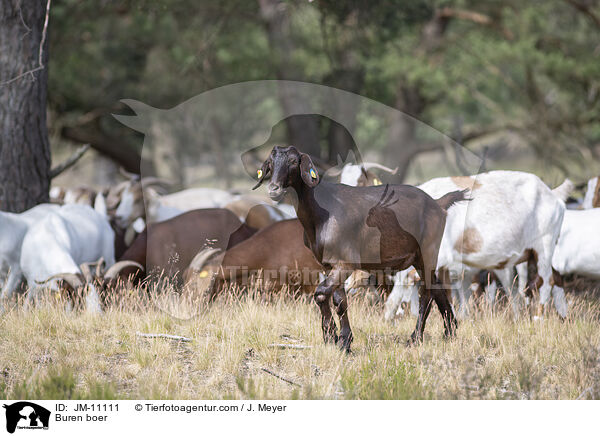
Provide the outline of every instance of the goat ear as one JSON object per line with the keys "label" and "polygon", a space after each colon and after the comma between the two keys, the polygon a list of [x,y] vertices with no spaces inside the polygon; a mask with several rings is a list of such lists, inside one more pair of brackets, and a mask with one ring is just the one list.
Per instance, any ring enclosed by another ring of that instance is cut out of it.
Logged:
{"label": "goat ear", "polygon": [[271,163],[272,161],[270,156],[268,157],[262,165],[260,169],[257,171],[258,179],[258,183],[251,189],[253,190],[257,189],[263,182],[270,171],[271,169]]}
{"label": "goat ear", "polygon": [[319,175],[309,155],[304,153],[300,153],[300,171],[302,179],[307,186],[311,187],[315,187],[319,182]]}

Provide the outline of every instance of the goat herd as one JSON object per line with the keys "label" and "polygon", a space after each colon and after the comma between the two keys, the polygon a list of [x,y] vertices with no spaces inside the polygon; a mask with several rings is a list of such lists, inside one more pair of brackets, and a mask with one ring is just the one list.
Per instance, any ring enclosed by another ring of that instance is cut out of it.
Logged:
{"label": "goat herd", "polygon": [[[321,312],[323,338],[349,352],[353,338],[349,319],[347,294],[360,285],[370,284],[386,296],[385,319],[404,314],[409,304],[418,321],[410,342],[420,342],[433,301],[443,315],[445,335],[453,335],[457,326],[452,300],[456,300],[459,313],[466,317],[469,300],[482,270],[492,272],[495,282],[485,283],[488,300],[493,303],[498,287],[506,292],[516,315],[536,298],[539,313],[552,299],[559,315],[566,318],[568,309],[561,276],[572,273],[600,279],[600,177],[589,180],[583,202],[568,210],[565,204],[575,186],[568,179],[553,191],[534,174],[512,171],[495,171],[469,176],[436,178],[418,186],[383,184],[373,171],[390,169],[378,164],[348,164],[341,169],[340,184],[322,179],[309,156],[292,147],[276,146],[257,172],[257,188],[268,179],[267,196],[199,187],[165,195],[160,179],[131,177],[126,181],[98,192],[85,188],[50,190],[52,204],[42,204],[20,214],[0,212],[0,272],[4,281],[1,304],[4,311],[17,293],[26,292],[25,305],[36,304],[45,292],[64,292],[72,308],[101,311],[109,299],[105,298],[119,286],[144,285],[166,276],[182,291],[201,288],[209,298],[226,288],[225,283],[249,284],[250,277],[261,276],[261,282],[273,289],[285,286],[300,292],[313,294]],[[332,303],[339,320],[339,334],[332,313]]]}

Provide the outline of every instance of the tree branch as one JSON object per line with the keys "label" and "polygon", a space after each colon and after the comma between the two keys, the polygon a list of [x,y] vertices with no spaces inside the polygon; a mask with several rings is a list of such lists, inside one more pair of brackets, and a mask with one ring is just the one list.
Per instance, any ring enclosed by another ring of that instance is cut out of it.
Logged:
{"label": "tree branch", "polygon": [[467,10],[455,9],[449,7],[445,7],[439,10],[439,15],[442,17],[448,17],[457,18],[465,20],[472,21],[478,24],[489,25],[492,23],[492,19],[488,16],[478,12],[472,11]]}
{"label": "tree branch", "polygon": [[192,340],[191,338],[175,335],[166,334],[158,333],[156,334],[152,333],[148,333],[136,332],[136,336],[140,337],[149,338],[161,338],[174,340],[184,342],[191,342]]}
{"label": "tree branch", "polygon": [[47,0],[45,19],[43,28],[41,41],[40,43],[38,55],[38,66],[42,68],[43,68],[43,58],[42,60],[43,54],[43,49],[47,34],[47,31],[49,19],[49,14],[50,10],[51,0]]}
{"label": "tree branch", "polygon": [[596,27],[600,28],[600,17],[587,5],[577,0],[565,0],[565,2],[581,12],[592,20]]}
{"label": "tree branch", "polygon": [[50,170],[50,179],[54,178],[59,175],[67,169],[73,166],[85,153],[90,148],[90,144],[85,144],[73,153],[70,157],[60,164]]}
{"label": "tree branch", "polygon": [[62,127],[61,136],[72,141],[91,145],[91,147],[115,161],[127,171],[136,174],[140,174],[141,160],[141,155],[127,144],[114,138],[110,138],[95,129],[88,129],[81,127],[67,127]]}
{"label": "tree branch", "polygon": [[281,376],[266,368],[261,368],[261,370],[268,374],[273,376],[287,383],[296,386],[301,387],[303,386],[293,381]]}
{"label": "tree branch", "polygon": [[505,38],[510,40],[514,39],[514,35],[510,30],[503,27],[489,16],[478,12],[468,10],[451,8],[449,7],[445,7],[437,11],[437,15],[442,18],[454,18],[473,22],[477,24],[495,28],[503,34]]}
{"label": "tree branch", "polygon": [[[30,74],[33,80],[35,80],[33,73],[44,69],[45,67],[43,64],[43,49],[46,38],[49,19],[49,14],[50,10],[51,0],[47,0],[45,19],[40,43],[38,53],[38,66],[34,68],[20,74],[10,79],[0,83],[0,87],[2,86],[6,86]],[[21,14],[21,19],[24,26],[28,29],[26,34],[30,32],[31,30],[24,22]]]}

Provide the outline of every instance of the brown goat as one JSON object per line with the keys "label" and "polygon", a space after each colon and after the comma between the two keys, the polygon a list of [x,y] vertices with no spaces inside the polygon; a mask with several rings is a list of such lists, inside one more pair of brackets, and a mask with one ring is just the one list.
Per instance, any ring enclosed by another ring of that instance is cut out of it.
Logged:
{"label": "brown goat", "polygon": [[[253,236],[206,262],[190,262],[190,270],[186,271],[186,283],[192,282],[199,271],[201,276],[208,276],[214,279],[211,291],[211,296],[225,282],[232,282],[244,285],[248,283],[248,278],[261,272],[261,277],[266,281],[274,283],[278,288],[286,284],[292,288],[299,288],[301,292],[314,292],[315,288],[319,281],[319,274],[323,269],[309,249],[303,243],[303,227],[297,219],[290,219],[277,222],[253,235]],[[201,259],[205,256],[202,251],[194,260]]]}
{"label": "brown goat", "polygon": [[[148,274],[160,273],[164,272],[167,276],[175,279],[177,283],[181,284],[181,274],[187,267],[198,251],[207,246],[222,249],[230,248],[253,235],[256,231],[240,221],[232,212],[226,209],[199,209],[184,213],[166,221],[151,224],[139,236],[119,260],[131,260],[146,266],[146,270]],[[123,279],[136,273],[136,269],[126,267],[119,276]],[[142,276],[137,276],[136,281],[140,280]]]}
{"label": "brown goat", "polygon": [[[457,323],[448,297],[449,291],[447,282],[437,287],[439,281],[435,275],[438,253],[444,229],[447,209],[455,202],[465,199],[463,191],[453,192],[436,201],[420,189],[406,185],[391,185],[367,187],[357,187],[321,182],[310,157],[293,147],[276,146],[261,167],[256,188],[270,175],[271,181],[268,186],[269,196],[276,201],[284,197],[290,189],[297,195],[297,215],[304,229],[304,241],[328,273],[326,279],[316,288],[315,299],[321,310],[323,335],[326,342],[334,342],[349,353],[353,338],[348,315],[348,306],[344,285],[345,277],[354,270],[388,270],[391,274],[414,265],[425,283],[420,293],[420,309],[416,327],[411,337],[411,342],[421,341],[425,324],[432,302],[435,301],[444,319],[446,336],[453,335]],[[332,297],[340,322],[340,337],[332,315],[330,305]]]}

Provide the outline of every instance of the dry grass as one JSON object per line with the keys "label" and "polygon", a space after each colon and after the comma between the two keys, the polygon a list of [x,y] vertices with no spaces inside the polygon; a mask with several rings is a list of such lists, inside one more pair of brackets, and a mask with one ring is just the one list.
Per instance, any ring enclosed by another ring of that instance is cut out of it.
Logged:
{"label": "dry grass", "polygon": [[[0,320],[0,396],[11,398],[66,398],[277,399],[421,399],[509,398],[554,399],[600,398],[600,350],[599,306],[584,295],[570,295],[570,318],[563,323],[552,313],[542,321],[531,321],[527,316],[514,322],[504,309],[493,315],[486,310],[460,323],[457,338],[445,341],[440,315],[433,311],[427,326],[424,345],[409,348],[404,344],[414,326],[414,318],[403,319],[392,325],[383,320],[382,307],[371,305],[359,298],[352,299],[350,308],[355,338],[352,355],[347,356],[322,342],[318,307],[307,298],[294,300],[283,295],[266,299],[257,294],[220,298],[209,307],[186,299],[171,304],[167,312],[163,311],[167,297],[155,298],[153,303],[133,292],[122,297],[119,305],[100,315],[68,313],[56,301],[28,311],[18,307],[4,314]],[[173,334],[192,338],[191,342],[136,337],[136,331]],[[303,344],[310,349],[283,349],[269,347],[273,343]]]}

